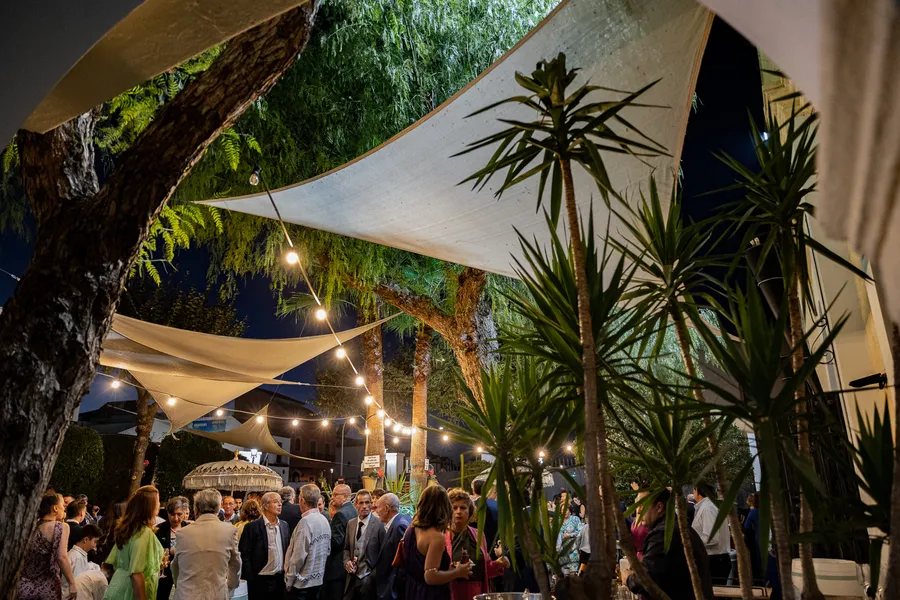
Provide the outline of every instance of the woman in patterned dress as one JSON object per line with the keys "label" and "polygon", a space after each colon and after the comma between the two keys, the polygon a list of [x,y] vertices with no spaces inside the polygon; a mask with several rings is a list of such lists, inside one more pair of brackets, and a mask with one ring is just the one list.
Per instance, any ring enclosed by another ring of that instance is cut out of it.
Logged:
{"label": "woman in patterned dress", "polygon": [[103,600],[155,600],[157,594],[158,580],[164,553],[163,549],[152,528],[160,506],[158,490],[152,486],[143,486],[137,490],[128,501],[125,514],[116,525],[114,531],[115,544],[106,560],[115,570]]}
{"label": "woman in patterned dress", "polygon": [[560,531],[557,544],[557,549],[562,551],[564,542],[572,538],[573,541],[568,548],[568,551],[560,556],[561,566],[564,574],[577,573],[579,568],[579,554],[577,540],[583,526],[580,516],[580,506],[573,502],[568,504],[568,515]]}
{"label": "woman in patterned dress", "polygon": [[15,600],[59,600],[62,594],[60,572],[66,577],[71,592],[68,596],[68,600],[76,599],[75,581],[67,553],[67,546],[69,527],[64,521],[66,515],[62,496],[53,492],[48,492],[42,497],[39,512],[39,525],[30,538],[20,580],[17,587]]}

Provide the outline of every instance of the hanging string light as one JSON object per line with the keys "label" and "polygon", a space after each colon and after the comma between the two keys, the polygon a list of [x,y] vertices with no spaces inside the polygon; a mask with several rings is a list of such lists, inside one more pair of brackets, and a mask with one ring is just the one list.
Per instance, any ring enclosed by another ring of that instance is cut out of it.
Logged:
{"label": "hanging string light", "polygon": [[343,346],[339,346],[335,353],[335,354],[337,358],[342,359],[346,358],[347,357],[347,353]]}
{"label": "hanging string light", "polygon": [[296,419],[296,418],[291,421],[291,425],[296,427],[297,426],[299,425],[299,419]]}
{"label": "hanging string light", "polygon": [[327,419],[323,419],[321,423],[323,427],[327,427],[329,424],[329,420]]}
{"label": "hanging string light", "polygon": [[446,442],[449,441],[449,436],[445,434],[442,437],[442,441]]}
{"label": "hanging string light", "polygon": [[224,415],[224,411],[221,409],[217,409],[215,415],[216,413],[216,416],[220,417]]}
{"label": "hanging string light", "polygon": [[367,395],[364,399],[364,403],[367,405],[371,405],[374,401],[374,400],[373,396],[369,395]]}
{"label": "hanging string light", "polygon": [[318,308],[315,312],[315,316],[317,320],[322,321],[324,321],[327,317],[327,311],[323,308]]}
{"label": "hanging string light", "polygon": [[110,385],[113,389],[117,389],[121,386],[121,382],[117,379],[113,379]]}
{"label": "hanging string light", "polygon": [[167,403],[169,406],[173,406],[176,404],[177,400],[175,397],[169,397],[167,401]]}
{"label": "hanging string light", "polygon": [[357,386],[361,386],[365,385],[365,379],[360,375],[358,375],[355,379],[355,383]]}
{"label": "hanging string light", "polygon": [[263,423],[264,421],[264,417],[260,415],[256,417],[256,422],[259,423]]}
{"label": "hanging string light", "polygon": [[366,436],[369,436],[371,432],[369,428],[365,428],[364,432]]}
{"label": "hanging string light", "polygon": [[389,427],[392,425],[393,421],[389,418],[385,418],[384,421],[384,425],[385,427]]}
{"label": "hanging string light", "polygon": [[477,447],[476,448],[476,453],[481,454],[485,451],[484,450],[483,447],[479,446]]}

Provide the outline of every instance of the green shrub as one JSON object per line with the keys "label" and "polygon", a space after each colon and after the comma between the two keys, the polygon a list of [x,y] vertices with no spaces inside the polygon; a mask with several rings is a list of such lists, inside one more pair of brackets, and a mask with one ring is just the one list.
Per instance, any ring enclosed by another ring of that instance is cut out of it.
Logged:
{"label": "green shrub", "polygon": [[102,475],[104,463],[104,449],[101,437],[97,432],[88,427],[72,424],[67,431],[50,480],[50,487],[61,493],[73,495],[83,493],[87,495],[92,501],[96,501],[98,486]]}
{"label": "green shrub", "polygon": [[193,491],[186,490],[182,485],[183,479],[187,474],[199,465],[209,462],[228,460],[233,456],[232,452],[225,449],[218,443],[212,440],[188,433],[179,433],[177,439],[173,436],[168,436],[162,441],[157,458],[156,477],[156,485],[159,490],[161,503],[171,498],[180,495],[192,497]]}

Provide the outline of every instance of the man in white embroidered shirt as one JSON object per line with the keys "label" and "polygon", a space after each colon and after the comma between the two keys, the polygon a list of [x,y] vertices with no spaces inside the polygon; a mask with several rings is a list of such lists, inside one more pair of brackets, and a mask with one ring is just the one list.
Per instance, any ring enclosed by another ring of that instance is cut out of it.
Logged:
{"label": "man in white embroidered shirt", "polygon": [[[79,586],[80,576],[91,571],[95,571],[100,572],[100,566],[88,560],[88,552],[93,551],[96,547],[98,541],[102,534],[99,528],[95,525],[87,525],[79,529],[79,534],[82,538],[77,540],[68,552],[68,558],[75,578],[76,586]],[[63,598],[68,597],[69,593],[68,583],[65,578],[62,578],[62,582]]]}
{"label": "man in white embroidered shirt", "polygon": [[278,518],[282,505],[281,499],[278,493],[268,492],[261,499],[262,517],[246,525],[240,539],[239,546],[242,562],[242,578],[247,581],[249,600],[281,600],[284,596],[284,558],[289,542],[288,524]]}
{"label": "man in white embroidered shirt", "polygon": [[328,520],[318,509],[318,503],[321,495],[319,488],[311,483],[301,487],[299,491],[299,505],[302,512],[302,516],[292,535],[285,563],[285,583],[288,600],[314,600],[318,598],[323,584],[326,564],[331,548],[331,530]]}
{"label": "man in white embroidered shirt", "polygon": [[731,572],[730,541],[730,535],[728,521],[724,522],[715,535],[711,535],[714,524],[718,517],[719,510],[710,498],[715,498],[715,490],[712,485],[705,481],[700,481],[694,489],[694,495],[696,499],[695,514],[692,527],[698,534],[703,541],[709,558],[711,578],[714,585],[725,585]]}

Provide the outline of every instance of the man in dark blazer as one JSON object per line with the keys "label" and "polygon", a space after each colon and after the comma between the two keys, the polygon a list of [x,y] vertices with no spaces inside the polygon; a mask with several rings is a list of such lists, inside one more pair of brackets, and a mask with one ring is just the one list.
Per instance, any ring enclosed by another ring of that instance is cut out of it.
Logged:
{"label": "man in dark blazer", "polygon": [[410,523],[410,517],[399,513],[400,505],[399,499],[395,494],[387,493],[377,500],[375,507],[376,514],[383,525],[385,533],[381,544],[377,548],[373,544],[368,548],[370,564],[375,567],[376,589],[376,596],[378,600],[394,600],[402,595],[405,584],[405,573],[401,569],[392,566],[397,549]]}
{"label": "man in dark blazer", "polygon": [[351,519],[357,518],[358,514],[356,509],[350,501],[351,489],[347,484],[339,484],[334,487],[332,494],[331,504],[336,510],[331,520],[331,550],[326,563],[324,581],[321,600],[342,600],[344,593],[347,576],[347,572],[344,566],[344,550],[346,538],[347,525]]}
{"label": "man in dark blazer", "polygon": [[279,518],[282,508],[281,496],[275,492],[268,492],[261,499],[262,517],[244,526],[239,545],[242,562],[241,578],[247,581],[249,600],[282,600],[285,594],[284,573],[284,561],[290,540],[287,523]]}
{"label": "man in dark blazer", "polygon": [[295,503],[295,492],[293,488],[289,486],[284,486],[278,491],[282,501],[282,510],[279,518],[286,522],[289,527],[289,534],[292,535],[294,530],[301,519],[302,513],[300,506]]}

